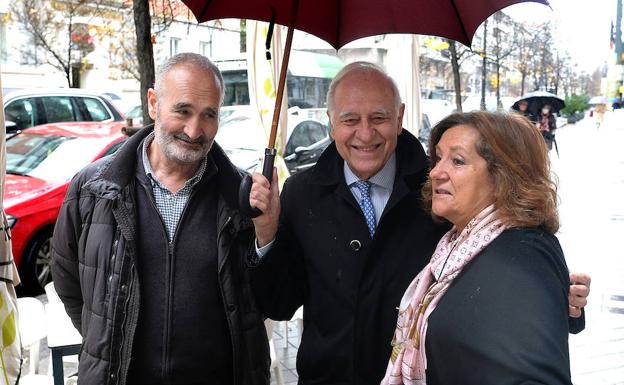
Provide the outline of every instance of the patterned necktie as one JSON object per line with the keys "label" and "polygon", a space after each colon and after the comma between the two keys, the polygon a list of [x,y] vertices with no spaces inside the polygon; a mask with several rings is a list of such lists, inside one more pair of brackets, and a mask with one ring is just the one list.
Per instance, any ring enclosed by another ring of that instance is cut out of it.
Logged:
{"label": "patterned necktie", "polygon": [[376,223],[375,213],[371,198],[370,192],[372,184],[368,181],[358,181],[355,183],[361,194],[361,199],[359,203],[365,217],[366,221],[371,237],[373,237],[375,231]]}

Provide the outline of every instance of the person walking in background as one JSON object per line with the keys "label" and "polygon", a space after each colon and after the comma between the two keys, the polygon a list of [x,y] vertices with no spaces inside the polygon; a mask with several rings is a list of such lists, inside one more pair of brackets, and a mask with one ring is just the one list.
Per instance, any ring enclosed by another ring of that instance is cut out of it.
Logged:
{"label": "person walking in background", "polygon": [[72,321],[83,337],[78,373],[78,383],[92,385],[117,384],[199,384],[268,385],[270,357],[264,321],[254,302],[245,266],[246,257],[253,244],[253,224],[238,212],[237,193],[242,174],[230,162],[221,148],[213,141],[218,129],[220,107],[225,92],[223,79],[217,67],[208,59],[198,54],[183,53],[172,57],[162,64],[157,73],[155,87],[148,91],[149,113],[156,123],[138,132],[116,153],[84,169],[73,179],[61,209],[52,240],[52,272],[56,288]]}
{"label": "person walking in background", "polygon": [[[298,384],[379,384],[384,375],[391,349],[390,343],[396,324],[396,307],[412,279],[428,262],[440,237],[449,229],[449,225],[434,221],[422,203],[421,188],[428,174],[428,162],[422,146],[413,135],[402,128],[403,106],[394,81],[375,64],[357,61],[344,67],[331,82],[327,98],[328,113],[334,141],[324,152],[315,166],[286,180],[283,193],[279,196],[277,176],[270,183],[261,174],[255,173],[249,203],[263,212],[254,222],[257,241],[256,255],[250,260],[252,285],[262,311],[273,320],[288,320],[303,305],[303,333],[297,357]],[[574,304],[583,307],[589,283],[581,283],[570,288]],[[581,318],[572,320],[571,330],[581,331],[584,324]],[[572,307],[569,313],[580,317],[580,310]],[[517,291],[518,301],[524,301],[523,292]]]}
{"label": "person walking in background", "polygon": [[536,119],[535,115],[528,110],[528,101],[524,100],[520,100],[518,103],[518,111],[521,115],[525,117],[531,122],[535,123],[537,119]]}
{"label": "person walking in background", "polygon": [[601,126],[604,121],[604,115],[606,111],[606,105],[604,104],[597,104],[594,111],[596,126],[598,128]]}
{"label": "person walking in background", "polygon": [[552,150],[553,142],[555,142],[555,135],[554,131],[556,130],[556,119],[552,112],[552,107],[548,104],[544,104],[541,110],[537,117],[537,126],[542,134],[544,140],[547,146],[548,150]]}
{"label": "person walking in background", "polygon": [[430,144],[431,170],[423,191],[424,200],[434,216],[448,220],[454,226],[441,238],[429,263],[410,284],[401,301],[391,357],[382,385],[417,384],[464,384],[495,385],[507,383],[571,384],[568,344],[568,299],[569,275],[563,253],[555,234],[559,227],[556,186],[551,177],[548,155],[539,133],[525,120],[511,114],[473,112],[448,116],[433,129]]}

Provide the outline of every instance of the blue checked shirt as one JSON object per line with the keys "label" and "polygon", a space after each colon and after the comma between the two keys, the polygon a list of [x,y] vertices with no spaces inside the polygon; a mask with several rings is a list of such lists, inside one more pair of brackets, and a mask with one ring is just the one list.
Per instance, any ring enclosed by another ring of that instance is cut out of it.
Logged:
{"label": "blue checked shirt", "polygon": [[157,178],[152,169],[147,154],[147,149],[154,138],[153,131],[144,141],[142,151],[142,158],[145,172],[151,184],[153,195],[157,208],[164,223],[167,231],[169,243],[173,241],[177,225],[194,187],[201,179],[206,168],[208,158],[204,158],[196,174],[185,183],[184,187],[174,194],[167,189]]}

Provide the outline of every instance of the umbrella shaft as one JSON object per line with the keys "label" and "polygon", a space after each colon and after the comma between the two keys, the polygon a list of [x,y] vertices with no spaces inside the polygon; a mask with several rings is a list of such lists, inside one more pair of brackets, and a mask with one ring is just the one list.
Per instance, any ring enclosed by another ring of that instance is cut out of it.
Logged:
{"label": "umbrella shaft", "polygon": [[292,3],[291,15],[288,27],[286,42],[284,50],[284,55],[282,60],[279,80],[278,85],[271,129],[268,146],[268,148],[274,148],[277,134],[277,130],[279,121],[284,91],[287,71],[293,36],[299,2],[299,0],[293,0]]}

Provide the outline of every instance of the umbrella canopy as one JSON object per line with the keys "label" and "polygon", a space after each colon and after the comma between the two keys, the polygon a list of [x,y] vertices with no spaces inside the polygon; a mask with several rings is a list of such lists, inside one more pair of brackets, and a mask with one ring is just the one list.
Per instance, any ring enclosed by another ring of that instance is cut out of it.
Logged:
{"label": "umbrella canopy", "polygon": [[[297,14],[296,28],[321,38],[337,49],[352,41],[363,37],[394,33],[434,35],[449,38],[470,46],[474,33],[480,24],[493,13],[510,5],[523,2],[534,2],[548,5],[547,0],[388,0],[301,0]],[[240,18],[274,22],[278,24],[289,25],[293,0],[182,0],[194,14],[199,22],[223,18]]]}
{"label": "umbrella canopy", "polygon": [[607,99],[603,96],[593,96],[588,102],[588,104],[592,105],[607,104]]}
{"label": "umbrella canopy", "polygon": [[535,91],[526,94],[517,99],[512,106],[512,109],[519,111],[518,103],[523,100],[528,102],[528,109],[532,114],[537,114],[545,104],[551,105],[553,109],[553,112],[557,113],[565,107],[565,101],[561,98],[551,93],[543,91]]}
{"label": "umbrella canopy", "polygon": [[[435,35],[449,38],[470,46],[474,33],[480,24],[489,16],[499,10],[513,4],[525,2],[548,4],[546,0],[347,0],[182,0],[191,10],[199,22],[225,18],[239,18],[270,22],[272,27],[275,23],[289,26],[288,30],[278,84],[270,135],[264,159],[263,174],[270,181],[272,177],[273,162],[276,154],[275,145],[293,33],[295,28],[312,34],[326,41],[337,49],[351,41],[368,36],[397,33]],[[249,207],[249,193],[252,183],[251,178],[244,178],[239,190],[239,202],[242,212],[253,217],[261,214],[258,209]],[[267,41],[272,34],[267,33]]]}

